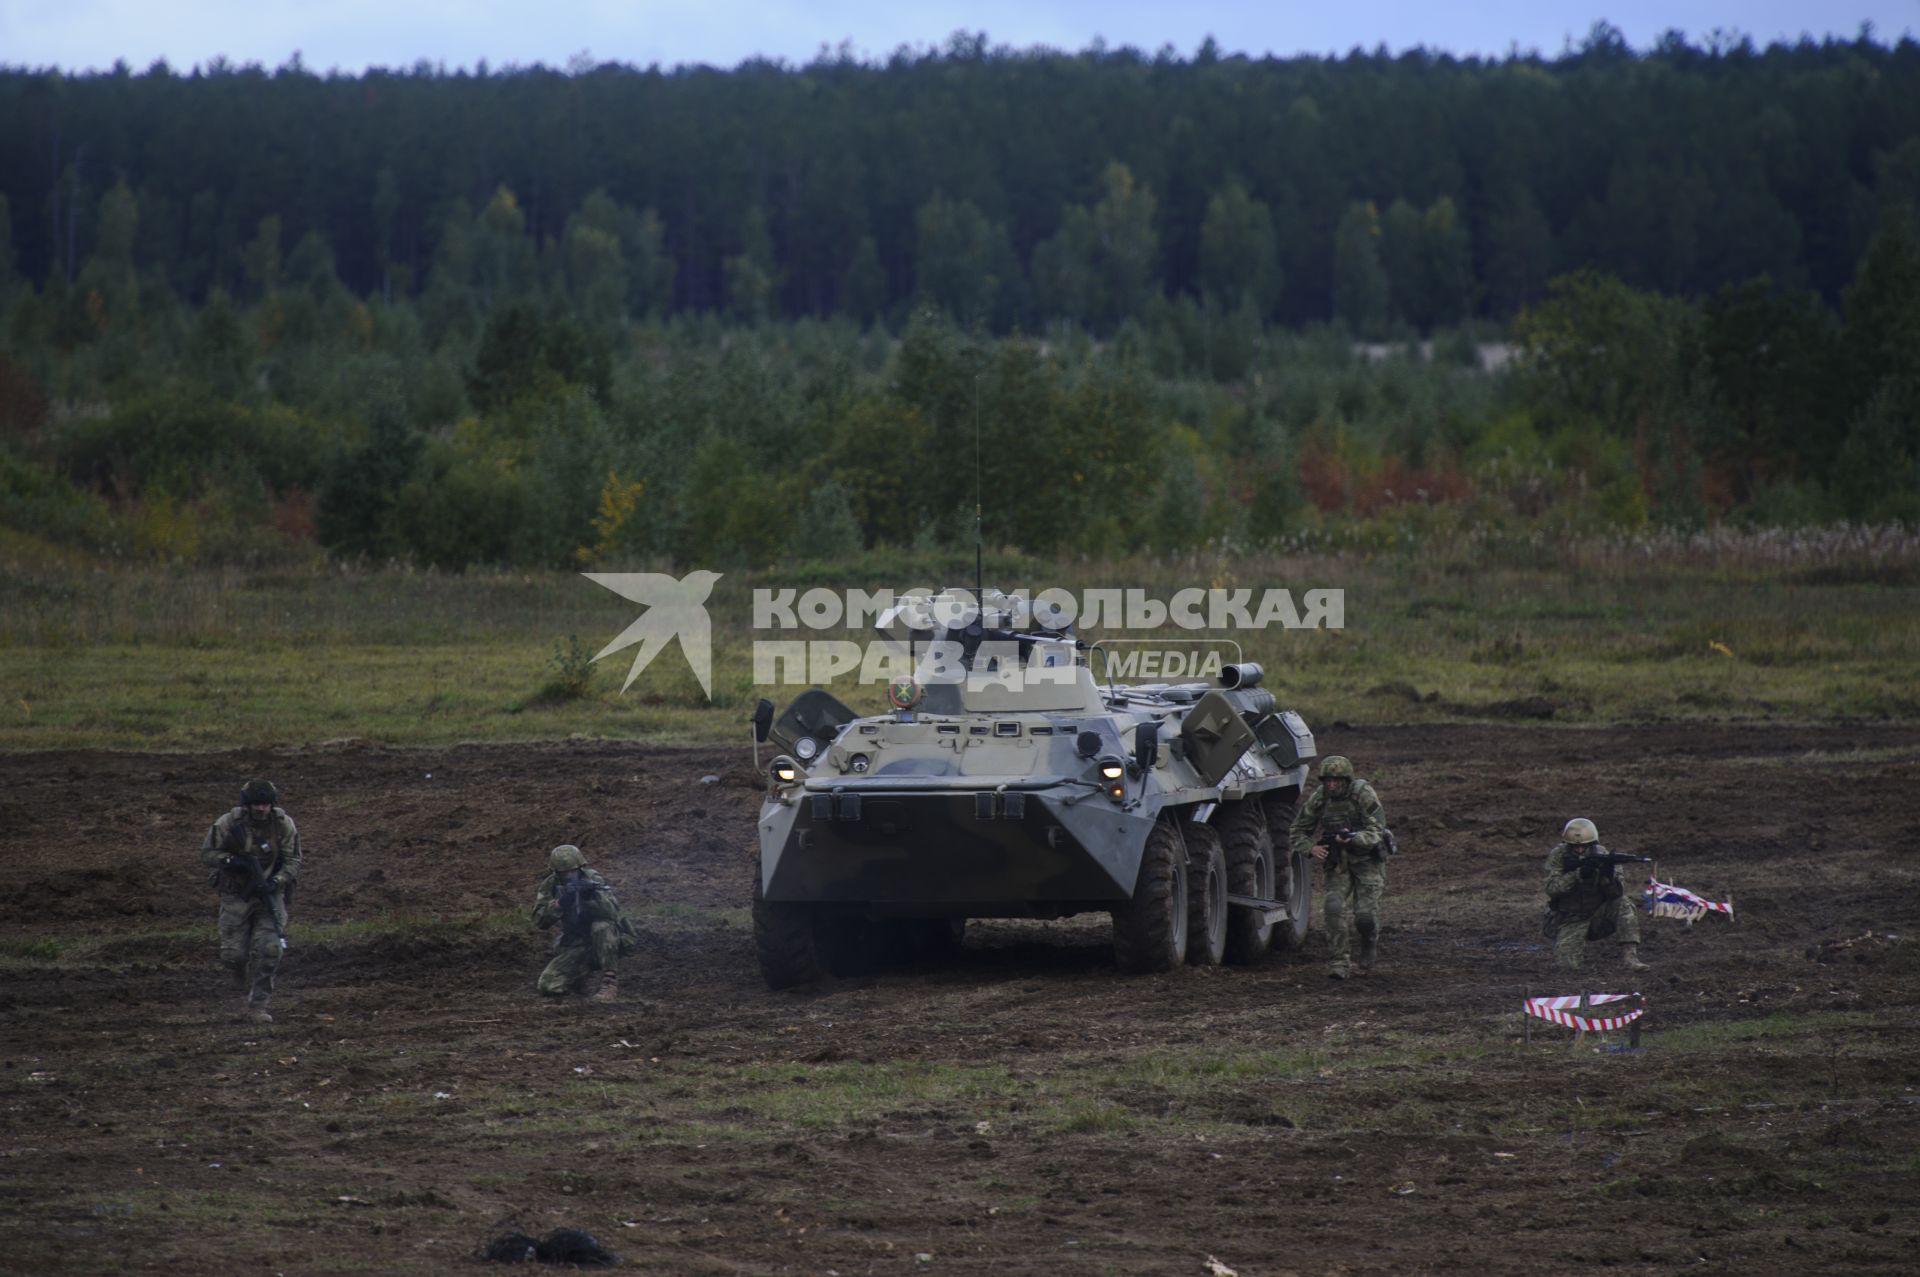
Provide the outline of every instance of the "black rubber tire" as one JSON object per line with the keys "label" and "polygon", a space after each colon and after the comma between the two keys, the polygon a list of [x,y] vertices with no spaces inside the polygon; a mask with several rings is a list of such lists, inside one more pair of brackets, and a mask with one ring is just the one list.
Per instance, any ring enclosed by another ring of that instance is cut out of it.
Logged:
{"label": "black rubber tire", "polygon": [[1112,911],[1115,955],[1121,972],[1139,974],[1170,971],[1184,961],[1187,944],[1188,918],[1186,851],[1179,833],[1165,817],[1155,823],[1145,842],[1132,899]]}
{"label": "black rubber tire", "polygon": [[[1276,872],[1273,841],[1262,806],[1256,801],[1242,800],[1223,803],[1210,824],[1220,836],[1226,860],[1229,891],[1235,894],[1275,900]],[[1235,965],[1250,965],[1266,957],[1272,949],[1275,925],[1263,921],[1263,911],[1241,906],[1230,907],[1225,958]]]}
{"label": "black rubber tire", "polygon": [[1285,849],[1289,841],[1288,833],[1299,798],[1298,789],[1271,791],[1262,797],[1262,806],[1275,846],[1276,877],[1274,898],[1285,901],[1289,907],[1288,916],[1274,925],[1273,948],[1280,951],[1296,951],[1305,946],[1310,926],[1313,889],[1313,861],[1308,850],[1293,855]]}
{"label": "black rubber tire", "polygon": [[1189,821],[1181,826],[1188,850],[1188,936],[1186,960],[1190,966],[1219,966],[1225,956],[1229,918],[1227,866],[1220,836],[1210,825]]}
{"label": "black rubber tire", "polygon": [[909,939],[903,925],[873,922],[845,911],[815,910],[813,929],[815,950],[820,963],[827,973],[840,978],[870,975],[890,966],[902,965],[910,960]]}
{"label": "black rubber tire", "polygon": [[756,952],[763,976],[770,989],[778,990],[819,982],[827,973],[816,941],[814,909],[804,904],[766,901],[763,896],[759,870],[756,864],[753,890],[752,911]]}

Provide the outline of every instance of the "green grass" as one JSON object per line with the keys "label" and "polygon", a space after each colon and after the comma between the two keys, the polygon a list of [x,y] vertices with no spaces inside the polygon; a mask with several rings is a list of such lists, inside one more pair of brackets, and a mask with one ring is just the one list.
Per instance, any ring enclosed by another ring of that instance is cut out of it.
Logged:
{"label": "green grass", "polygon": [[[958,567],[880,556],[836,570],[814,565],[724,575],[714,593],[714,693],[710,702],[671,647],[623,694],[627,654],[579,669],[566,695],[555,695],[556,652],[596,651],[635,618],[636,607],[574,574],[99,569],[85,574],[0,562],[0,749],[95,747],[188,750],[361,738],[404,745],[584,736],[678,742],[742,740],[747,710],[764,689],[781,701],[798,689],[755,686],[752,647],[751,625],[752,589],[818,586],[876,588],[967,577]],[[1345,630],[1243,632],[1244,656],[1267,666],[1270,687],[1311,721],[1421,722],[1501,717],[1502,703],[1540,697],[1558,723],[1734,718],[1790,722],[1920,719],[1920,574],[1906,570],[1920,550],[1903,542],[1866,551],[1786,548],[1758,538],[1705,555],[1680,545],[1627,553],[1602,545],[1539,550],[1518,567],[1476,548],[1104,563],[1001,562],[990,575],[1009,587],[1136,588],[1164,600],[1183,587],[1345,589]],[[835,689],[859,710],[881,711],[882,691],[844,680]]]}

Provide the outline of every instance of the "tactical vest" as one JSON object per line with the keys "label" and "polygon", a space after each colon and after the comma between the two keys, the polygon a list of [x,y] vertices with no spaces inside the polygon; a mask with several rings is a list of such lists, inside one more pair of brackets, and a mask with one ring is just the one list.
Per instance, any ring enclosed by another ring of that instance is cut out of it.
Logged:
{"label": "tactical vest", "polygon": [[[279,808],[275,808],[264,835],[256,831],[249,822],[245,807],[235,807],[226,834],[224,850],[227,855],[251,857],[261,862],[265,874],[270,878],[282,869],[284,846],[283,821]],[[245,894],[251,885],[249,875],[242,871],[223,867],[215,869],[210,876],[212,886],[234,894]]]}

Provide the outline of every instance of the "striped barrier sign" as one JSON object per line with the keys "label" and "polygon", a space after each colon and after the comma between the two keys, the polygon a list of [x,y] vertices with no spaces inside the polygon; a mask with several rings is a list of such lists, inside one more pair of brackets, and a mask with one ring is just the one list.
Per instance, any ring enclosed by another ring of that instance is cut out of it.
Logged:
{"label": "striped barrier sign", "polygon": [[[1601,993],[1558,997],[1529,997],[1523,1004],[1523,1012],[1527,1015],[1577,1030],[1599,1032],[1625,1028],[1645,1014],[1645,1006],[1640,994]],[[1630,1000],[1634,1005],[1623,1014],[1607,1016],[1591,1016],[1583,1013],[1593,1007]]]}

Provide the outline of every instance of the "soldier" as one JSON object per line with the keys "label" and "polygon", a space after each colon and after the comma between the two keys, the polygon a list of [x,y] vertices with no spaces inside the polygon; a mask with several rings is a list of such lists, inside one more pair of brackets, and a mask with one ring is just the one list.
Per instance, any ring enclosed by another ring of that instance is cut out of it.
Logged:
{"label": "soldier", "polygon": [[1370,972],[1376,960],[1379,925],[1378,911],[1386,880],[1385,863],[1391,845],[1379,799],[1369,782],[1355,777],[1352,763],[1340,755],[1324,758],[1318,772],[1321,784],[1300,806],[1290,826],[1290,847],[1294,855],[1306,850],[1325,865],[1325,921],[1330,943],[1329,979],[1346,979],[1350,970],[1349,911],[1362,941],[1355,968],[1361,976]]}
{"label": "soldier", "polygon": [[1595,859],[1608,853],[1598,842],[1596,825],[1589,819],[1574,818],[1566,823],[1559,842],[1547,856],[1544,886],[1549,901],[1544,932],[1553,941],[1557,964],[1572,971],[1581,967],[1586,941],[1614,936],[1620,945],[1623,964],[1634,972],[1650,969],[1638,956],[1639,933],[1637,916],[1612,865]]}
{"label": "soldier", "polygon": [[549,870],[537,888],[532,914],[533,926],[544,929],[561,924],[557,953],[538,977],[538,992],[556,999],[580,990],[594,970],[600,971],[600,983],[589,1000],[610,1003],[617,995],[617,966],[619,958],[632,951],[635,941],[634,930],[602,876],[587,866],[580,848],[568,844],[555,847],[549,854]]}
{"label": "soldier", "polygon": [[246,1011],[255,1022],[270,1023],[269,1004],[284,947],[287,911],[302,864],[301,838],[293,821],[278,805],[277,787],[262,778],[247,781],[240,793],[240,804],[217,819],[205,836],[200,855],[209,872],[208,884],[219,892],[218,930],[221,961],[229,971],[235,989],[246,994]]}

